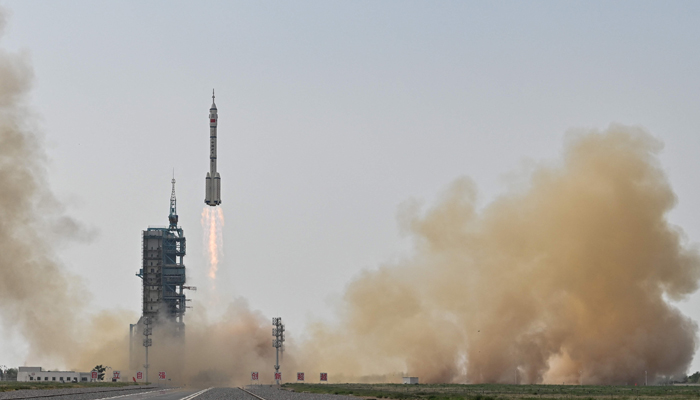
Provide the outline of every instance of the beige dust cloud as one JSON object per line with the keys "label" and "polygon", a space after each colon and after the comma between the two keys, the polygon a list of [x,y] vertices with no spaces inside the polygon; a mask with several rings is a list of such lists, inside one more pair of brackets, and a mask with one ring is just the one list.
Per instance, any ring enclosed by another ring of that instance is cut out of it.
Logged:
{"label": "beige dust cloud", "polygon": [[428,382],[580,383],[595,384],[643,382],[645,376],[678,376],[685,373],[695,351],[697,326],[664,299],[678,300],[697,290],[700,259],[695,248],[688,246],[680,229],[669,224],[665,216],[677,201],[656,157],[662,145],[641,128],[613,125],[605,131],[580,132],[569,135],[560,164],[537,166],[525,182],[480,209],[476,205],[476,191],[470,179],[458,179],[443,195],[438,204],[423,213],[409,210],[401,220],[415,240],[415,255],[404,262],[365,272],[350,284],[344,296],[339,326],[318,325],[306,349],[313,349],[312,368],[324,368],[335,374],[362,376],[399,370]]}
{"label": "beige dust cloud", "polygon": [[[106,351],[116,343],[125,343],[128,321],[137,319],[135,313],[123,311],[104,313],[92,319],[87,316],[88,307],[91,300],[89,292],[79,278],[70,274],[58,260],[52,244],[72,240],[83,240],[93,233],[65,214],[63,208],[50,191],[46,175],[47,161],[42,139],[34,123],[36,119],[28,107],[27,98],[33,78],[33,72],[27,54],[13,53],[0,49],[0,319],[8,335],[22,338],[28,345],[27,364],[54,368],[78,365],[88,370],[96,365],[100,354],[117,354],[115,350]],[[0,8],[0,32],[6,25],[6,11]]]}
{"label": "beige dust cloud", "polygon": [[[78,225],[62,215],[60,206],[49,191],[45,173],[45,158],[40,137],[35,133],[34,118],[27,108],[26,99],[33,77],[27,55],[0,50],[0,316],[11,334],[21,335],[29,344],[29,360],[36,359],[40,356],[50,360],[60,360],[64,353],[57,345],[72,347],[76,345],[76,309],[85,301],[73,280],[69,278],[57,261],[49,242],[64,230],[69,232]],[[0,30],[6,25],[5,15],[4,11],[0,15]]]}

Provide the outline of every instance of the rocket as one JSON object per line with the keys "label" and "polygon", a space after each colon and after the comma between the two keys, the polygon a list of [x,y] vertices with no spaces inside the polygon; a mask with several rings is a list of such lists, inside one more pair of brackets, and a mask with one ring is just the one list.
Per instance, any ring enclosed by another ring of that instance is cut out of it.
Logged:
{"label": "rocket", "polygon": [[215,103],[215,96],[213,90],[212,95],[212,105],[209,111],[210,131],[210,170],[207,174],[206,179],[205,192],[205,203],[210,206],[216,206],[221,204],[220,193],[220,176],[217,170],[217,123],[218,119],[217,110]]}

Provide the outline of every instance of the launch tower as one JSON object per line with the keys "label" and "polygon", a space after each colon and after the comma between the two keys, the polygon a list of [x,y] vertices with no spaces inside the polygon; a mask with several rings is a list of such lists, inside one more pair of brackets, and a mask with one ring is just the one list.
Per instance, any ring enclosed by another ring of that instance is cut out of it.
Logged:
{"label": "launch tower", "polygon": [[173,332],[184,333],[184,323],[183,318],[186,308],[186,297],[183,291],[186,280],[186,269],[183,259],[186,254],[186,240],[182,228],[178,226],[178,217],[176,209],[175,182],[173,177],[170,204],[169,227],[150,227],[142,232],[142,267],[137,275],[142,279],[142,318],[149,318],[154,325],[168,325]]}

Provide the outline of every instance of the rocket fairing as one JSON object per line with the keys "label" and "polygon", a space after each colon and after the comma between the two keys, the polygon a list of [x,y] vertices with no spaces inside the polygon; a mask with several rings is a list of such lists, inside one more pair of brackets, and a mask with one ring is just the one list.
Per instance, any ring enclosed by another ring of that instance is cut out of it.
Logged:
{"label": "rocket fairing", "polygon": [[220,176],[217,170],[217,126],[218,118],[215,102],[214,90],[212,96],[212,105],[210,109],[209,119],[210,121],[210,170],[207,174],[206,179],[205,192],[205,203],[210,206],[216,206],[221,204],[220,194]]}

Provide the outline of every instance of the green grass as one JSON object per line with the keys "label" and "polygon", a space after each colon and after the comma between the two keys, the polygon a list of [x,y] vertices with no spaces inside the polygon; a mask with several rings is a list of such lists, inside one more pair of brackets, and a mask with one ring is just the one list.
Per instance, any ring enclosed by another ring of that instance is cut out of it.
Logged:
{"label": "green grass", "polygon": [[440,384],[403,385],[399,384],[301,384],[291,383],[283,385],[284,388],[298,392],[350,395],[375,399],[424,400],[504,400],[508,399],[523,400],[660,400],[700,400],[700,386],[589,386],[567,385],[518,385],[486,384],[474,385]]}
{"label": "green grass", "polygon": [[0,392],[4,392],[18,390],[29,390],[52,389],[78,388],[93,387],[116,387],[131,386],[135,385],[134,383],[120,382],[88,382],[66,383],[62,383],[59,381],[35,382],[22,382],[0,381]]}

